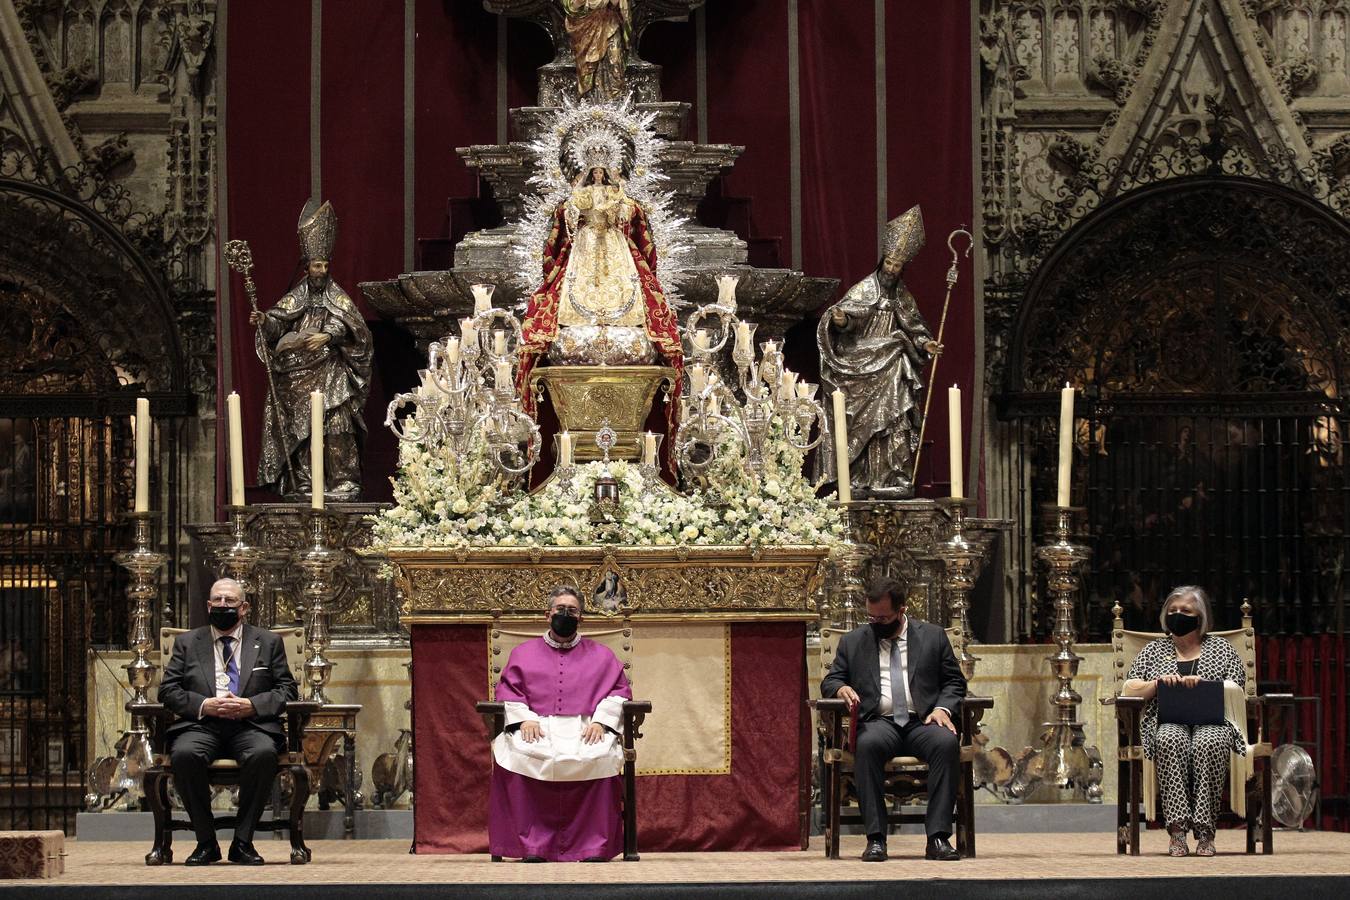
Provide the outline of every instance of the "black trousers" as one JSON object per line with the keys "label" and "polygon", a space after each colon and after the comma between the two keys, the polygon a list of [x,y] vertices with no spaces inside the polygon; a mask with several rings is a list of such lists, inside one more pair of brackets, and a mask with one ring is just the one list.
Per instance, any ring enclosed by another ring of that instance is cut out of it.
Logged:
{"label": "black trousers", "polygon": [[937,724],[923,725],[916,715],[903,729],[887,717],[861,723],[855,749],[854,778],[864,825],[868,835],[887,834],[887,811],[884,793],[885,763],[898,756],[914,756],[928,764],[928,795],[925,829],[928,836],[951,834],[959,766],[959,741],[956,735]]}
{"label": "black trousers", "polygon": [[183,800],[199,844],[213,844],[217,841],[211,804],[208,766],[217,759],[231,758],[239,762],[239,808],[235,833],[236,840],[249,842],[270,796],[283,739],[244,722],[220,719],[210,719],[198,722],[174,735],[170,754],[174,783]]}

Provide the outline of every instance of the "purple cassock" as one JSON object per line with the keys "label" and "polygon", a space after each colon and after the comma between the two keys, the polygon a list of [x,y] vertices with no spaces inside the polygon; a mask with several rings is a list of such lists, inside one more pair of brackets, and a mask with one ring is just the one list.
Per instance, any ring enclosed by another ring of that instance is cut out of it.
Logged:
{"label": "purple cassock", "polygon": [[[616,735],[622,726],[622,702],[632,697],[622,664],[610,649],[584,637],[562,645],[548,635],[519,644],[511,653],[496,690],[496,699],[505,703],[507,729],[494,740],[489,809],[489,848],[492,855],[512,858],[541,857],[550,861],[575,861],[599,857],[609,859],[622,852],[622,747]],[[529,721],[538,721],[544,736],[533,743],[523,742],[515,725]],[[591,721],[607,727],[603,737],[596,744],[584,744],[580,735]]]}

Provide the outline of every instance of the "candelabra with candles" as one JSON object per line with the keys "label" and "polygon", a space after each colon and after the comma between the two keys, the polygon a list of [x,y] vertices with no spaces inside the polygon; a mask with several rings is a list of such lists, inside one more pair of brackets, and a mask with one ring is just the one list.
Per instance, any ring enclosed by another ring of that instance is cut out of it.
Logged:
{"label": "candelabra with candles", "polygon": [[966,509],[968,501],[957,496],[946,500],[951,522],[951,536],[946,540],[938,543],[935,548],[935,554],[943,564],[942,586],[949,598],[949,624],[960,636],[960,650],[957,660],[967,681],[973,677],[979,657],[973,655],[970,648],[973,642],[969,619],[969,599],[983,565],[984,551],[965,536]]}
{"label": "candelabra with candles", "polygon": [[1091,802],[1101,802],[1101,760],[1097,747],[1086,747],[1082,723],[1076,717],[1081,698],[1072,685],[1081,659],[1074,651],[1076,598],[1081,584],[1078,568],[1091,556],[1088,548],[1070,541],[1073,507],[1057,506],[1055,510],[1057,526],[1050,542],[1036,550],[1036,554],[1048,567],[1047,586],[1055,600],[1056,620],[1054,635],[1058,650],[1049,660],[1058,685],[1052,702],[1056,715],[1055,721],[1045,724],[1040,745],[1028,760],[1026,770],[1030,781],[1049,782],[1060,788],[1074,788]]}
{"label": "candelabra with candles", "polygon": [[[755,324],[741,321],[736,315],[735,276],[720,276],[718,301],[693,311],[685,329],[690,336],[692,365],[688,368],[689,388],[681,400],[680,421],[674,440],[675,457],[681,469],[697,473],[707,469],[718,456],[720,446],[729,440],[743,447],[745,468],[756,480],[763,475],[766,463],[764,451],[776,416],[782,419],[786,440],[802,453],[813,449],[828,432],[826,413],[816,398],[818,385],[798,382],[796,374],[786,369],[779,342],[767,341],[761,347],[762,355],[757,361],[754,348]],[[711,369],[712,358],[724,349],[729,339],[733,340],[732,360],[738,372],[739,395]],[[716,341],[702,325],[710,318],[718,321]]]}
{"label": "candelabra with candles", "polygon": [[333,591],[333,574],[342,559],[342,553],[328,545],[329,516],[323,509],[312,509],[307,512],[306,527],[309,533],[309,545],[297,551],[295,562],[305,574],[303,593],[306,604],[306,643],[307,657],[304,663],[304,676],[308,691],[308,700],[326,705],[330,703],[326,690],[334,663],[325,656],[330,643],[331,611],[327,605]]}
{"label": "candelabra with candles", "polygon": [[[421,384],[415,392],[397,394],[389,405],[385,423],[400,440],[419,440],[433,446],[443,446],[456,454],[464,454],[480,432],[487,444],[492,464],[502,477],[515,478],[530,470],[539,459],[541,436],[536,422],[524,411],[514,383],[521,340],[521,322],[508,311],[491,307],[492,285],[474,285],[475,315],[460,320],[460,333],[430,345],[427,369],[420,371]],[[414,415],[399,421],[399,411],[408,404],[414,406]]]}

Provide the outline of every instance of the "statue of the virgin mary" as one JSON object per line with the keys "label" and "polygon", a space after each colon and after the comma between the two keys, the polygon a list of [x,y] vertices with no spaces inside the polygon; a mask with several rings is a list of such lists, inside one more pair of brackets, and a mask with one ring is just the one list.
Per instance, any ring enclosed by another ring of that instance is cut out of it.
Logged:
{"label": "statue of the virgin mary", "polygon": [[564,198],[554,206],[542,253],[542,280],[529,297],[522,328],[522,351],[517,383],[528,406],[533,404],[528,389],[530,371],[545,357],[550,364],[599,366],[650,365],[660,360],[683,374],[683,355],[677,322],[657,274],[658,254],[653,228],[642,203],[626,192],[627,176],[633,154],[633,137],[601,114],[573,129],[568,144],[561,148],[561,161],[575,172]]}

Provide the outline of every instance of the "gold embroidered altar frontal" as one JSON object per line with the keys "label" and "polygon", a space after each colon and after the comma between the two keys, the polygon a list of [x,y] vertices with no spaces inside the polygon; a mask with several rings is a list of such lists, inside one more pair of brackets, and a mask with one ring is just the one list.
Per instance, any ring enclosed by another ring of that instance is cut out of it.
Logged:
{"label": "gold embroidered altar frontal", "polygon": [[404,624],[490,622],[494,610],[505,614],[542,612],[542,604],[549,591],[560,584],[573,584],[585,594],[588,615],[616,616],[625,604],[636,621],[751,621],[816,620],[828,548],[823,546],[735,547],[669,547],[597,546],[533,548],[497,547],[456,549],[390,548],[386,553],[394,570]]}

